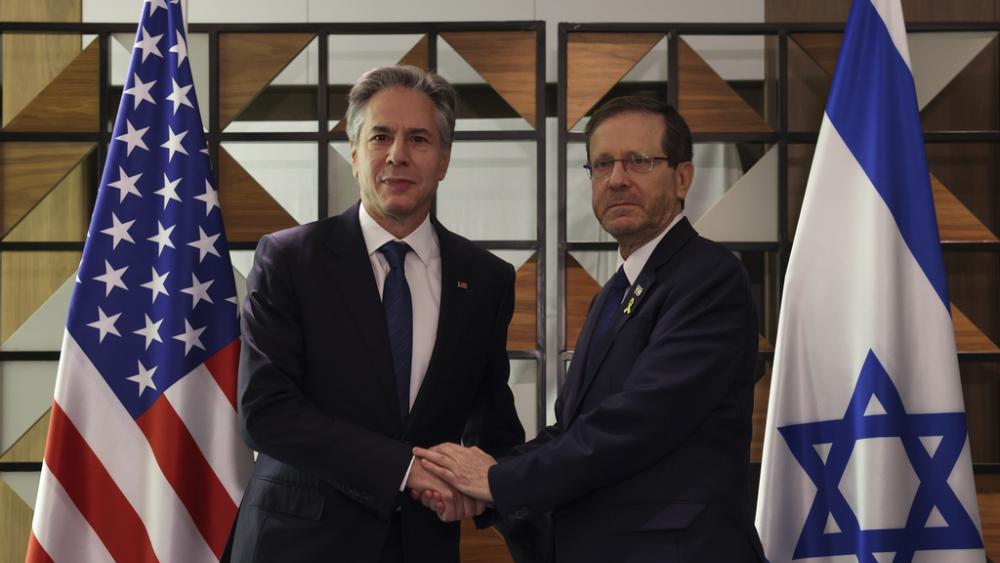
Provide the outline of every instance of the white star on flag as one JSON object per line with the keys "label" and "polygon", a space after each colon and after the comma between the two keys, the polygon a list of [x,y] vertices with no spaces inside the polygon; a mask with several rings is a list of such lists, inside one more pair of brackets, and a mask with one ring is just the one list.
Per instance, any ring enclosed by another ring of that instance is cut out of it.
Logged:
{"label": "white star on flag", "polygon": [[150,53],[162,58],[162,54],[157,47],[158,42],[163,37],[163,33],[152,37],[144,27],[142,27],[142,33],[143,39],[135,43],[134,46],[141,49],[143,53],[142,58],[142,62],[145,62]]}
{"label": "white star on flag", "polygon": [[168,164],[176,152],[179,152],[185,155],[188,155],[188,153],[182,144],[183,139],[188,133],[188,131],[184,131],[178,134],[174,133],[171,126],[168,125],[168,140],[161,145],[162,148],[166,148],[169,152],[168,159]]}
{"label": "white star on flag", "polygon": [[119,180],[107,184],[108,186],[120,190],[120,203],[124,202],[127,195],[131,194],[141,198],[142,196],[136,186],[137,181],[143,174],[139,173],[134,176],[128,176],[123,167],[119,166]]}
{"label": "white star on flag", "polygon": [[200,334],[207,328],[205,327],[195,329],[191,326],[187,319],[185,319],[185,330],[183,333],[173,336],[174,339],[184,342],[185,346],[185,357],[193,347],[204,349],[200,339]]}
{"label": "white star on flag", "polygon": [[136,130],[133,126],[130,121],[126,119],[127,132],[114,138],[115,140],[124,141],[127,145],[127,149],[126,156],[129,156],[133,150],[137,146],[142,149],[148,151],[148,148],[142,139],[143,135],[148,131],[149,127]]}
{"label": "white star on flag", "polygon": [[101,233],[109,235],[113,238],[113,250],[123,240],[134,244],[134,241],[128,231],[136,220],[133,220],[123,223],[119,220],[114,212],[112,212],[112,218],[113,224],[112,226],[101,231]]}
{"label": "white star on flag", "polygon": [[177,54],[178,56],[177,66],[180,67],[187,55],[187,49],[186,42],[183,36],[180,32],[175,30],[175,35],[176,41],[175,45],[170,48],[169,51]]}
{"label": "white star on flag", "polygon": [[151,280],[145,283],[141,284],[141,287],[150,289],[152,293],[152,298],[151,302],[154,303],[159,294],[162,294],[169,297],[169,294],[165,287],[165,281],[170,272],[167,272],[160,276],[154,267],[152,267]]}
{"label": "white star on flag", "polygon": [[180,203],[182,200],[177,194],[176,190],[179,183],[183,178],[179,177],[175,180],[171,181],[165,172],[163,178],[164,185],[160,189],[155,191],[154,194],[164,197],[163,204],[164,211],[171,199]]}
{"label": "white star on flag", "polygon": [[146,341],[145,345],[145,349],[148,349],[152,341],[162,342],[158,332],[160,325],[163,321],[163,319],[153,323],[148,315],[144,315],[145,319],[145,327],[141,329],[134,331],[135,334],[145,337]]}
{"label": "white star on flag", "polygon": [[159,245],[158,252],[158,256],[160,255],[165,247],[175,248],[175,247],[170,238],[170,236],[176,225],[166,228],[158,221],[157,223],[158,227],[158,233],[155,235],[146,239]]}
{"label": "white star on flag", "polygon": [[165,98],[173,102],[173,113],[175,114],[181,105],[185,105],[193,109],[194,107],[188,96],[188,92],[193,88],[193,83],[182,87],[174,80],[172,80],[173,88],[172,93]]}
{"label": "white star on flag", "polygon": [[168,12],[167,6],[164,0],[145,0],[146,3],[150,4],[149,16],[151,17],[155,13],[158,8],[161,8]]}
{"label": "white star on flag", "polygon": [[214,281],[215,280],[209,280],[203,283],[198,279],[196,275],[192,272],[192,284],[190,287],[182,289],[181,291],[192,296],[193,298],[192,310],[197,306],[199,302],[203,300],[209,303],[215,303],[208,294],[208,290]]}
{"label": "white star on flag", "polygon": [[194,199],[205,202],[206,206],[206,216],[209,215],[214,207],[220,207],[219,203],[217,190],[212,187],[208,180],[205,181],[206,192],[202,194],[194,196]]}
{"label": "white star on flag", "polygon": [[133,76],[133,86],[123,91],[123,95],[126,94],[134,96],[134,104],[133,109],[137,109],[142,102],[146,101],[152,104],[156,104],[155,100],[150,93],[151,88],[158,82],[154,80],[144,84],[136,72]]}
{"label": "white star on flag", "polygon": [[238,297],[236,296],[231,296],[233,297],[226,298],[225,301],[229,302],[235,305],[236,306],[235,308],[236,316],[239,317],[240,311],[239,303],[238,301]]}
{"label": "white star on flag", "polygon": [[112,334],[116,336],[121,336],[116,327],[115,324],[122,313],[118,313],[109,317],[105,314],[100,306],[98,308],[99,320],[87,324],[88,326],[99,330],[99,342],[103,342],[103,338],[108,334]]}
{"label": "white star on flag", "polygon": [[140,360],[138,362],[138,373],[125,379],[135,382],[139,384],[139,388],[138,393],[140,397],[147,387],[157,390],[152,378],[157,368],[154,365],[151,370],[145,368]]}
{"label": "white star on flag", "polygon": [[127,291],[128,289],[122,280],[122,277],[128,268],[128,266],[118,269],[113,268],[107,260],[105,260],[105,273],[92,279],[105,283],[106,287],[106,295],[107,297],[116,286]]}
{"label": "white star on flag", "polygon": [[207,254],[212,254],[216,256],[220,256],[218,252],[214,247],[215,241],[219,238],[220,234],[210,235],[209,237],[199,225],[199,239],[188,243],[187,244],[199,250],[199,263],[204,259]]}

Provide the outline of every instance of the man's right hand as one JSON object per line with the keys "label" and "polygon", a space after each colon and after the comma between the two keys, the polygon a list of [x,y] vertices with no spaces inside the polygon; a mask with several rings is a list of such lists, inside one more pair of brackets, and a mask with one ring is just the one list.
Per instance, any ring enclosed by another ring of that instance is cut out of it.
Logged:
{"label": "man's right hand", "polygon": [[484,504],[475,501],[458,492],[444,481],[432,474],[421,464],[419,459],[415,459],[406,483],[406,488],[411,491],[411,496],[416,500],[420,500],[423,504],[437,513],[440,520],[447,522],[455,521],[481,514],[485,508]]}

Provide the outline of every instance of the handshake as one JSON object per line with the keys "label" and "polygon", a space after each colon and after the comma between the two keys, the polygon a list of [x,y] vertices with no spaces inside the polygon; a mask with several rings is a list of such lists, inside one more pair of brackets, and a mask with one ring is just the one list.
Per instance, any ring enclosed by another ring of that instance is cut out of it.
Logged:
{"label": "handshake", "polygon": [[493,457],[476,447],[468,448],[452,443],[443,443],[429,449],[413,448],[414,460],[406,484],[412,497],[436,512],[441,521],[449,522],[479,515],[493,502],[487,477],[488,469],[497,463]]}

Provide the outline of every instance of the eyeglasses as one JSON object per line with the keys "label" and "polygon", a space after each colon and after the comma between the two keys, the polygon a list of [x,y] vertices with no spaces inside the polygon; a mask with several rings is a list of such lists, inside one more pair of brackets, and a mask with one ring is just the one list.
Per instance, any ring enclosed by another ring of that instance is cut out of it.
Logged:
{"label": "eyeglasses", "polygon": [[588,172],[591,179],[601,179],[610,176],[614,168],[615,162],[622,162],[625,171],[631,174],[646,174],[651,171],[656,161],[666,161],[669,159],[664,156],[650,156],[642,154],[634,154],[620,159],[602,159],[582,165]]}

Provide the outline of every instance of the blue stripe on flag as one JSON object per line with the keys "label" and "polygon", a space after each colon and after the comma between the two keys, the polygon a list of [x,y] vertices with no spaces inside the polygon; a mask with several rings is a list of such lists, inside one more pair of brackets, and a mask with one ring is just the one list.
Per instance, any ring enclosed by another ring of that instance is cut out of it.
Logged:
{"label": "blue stripe on flag", "polygon": [[[830,120],[891,211],[903,239],[946,307],[949,303],[938,231],[931,192],[922,130],[912,74],[896,48],[881,17],[869,0],[855,0],[843,41],[826,110]],[[845,218],[845,226],[851,223]]]}

